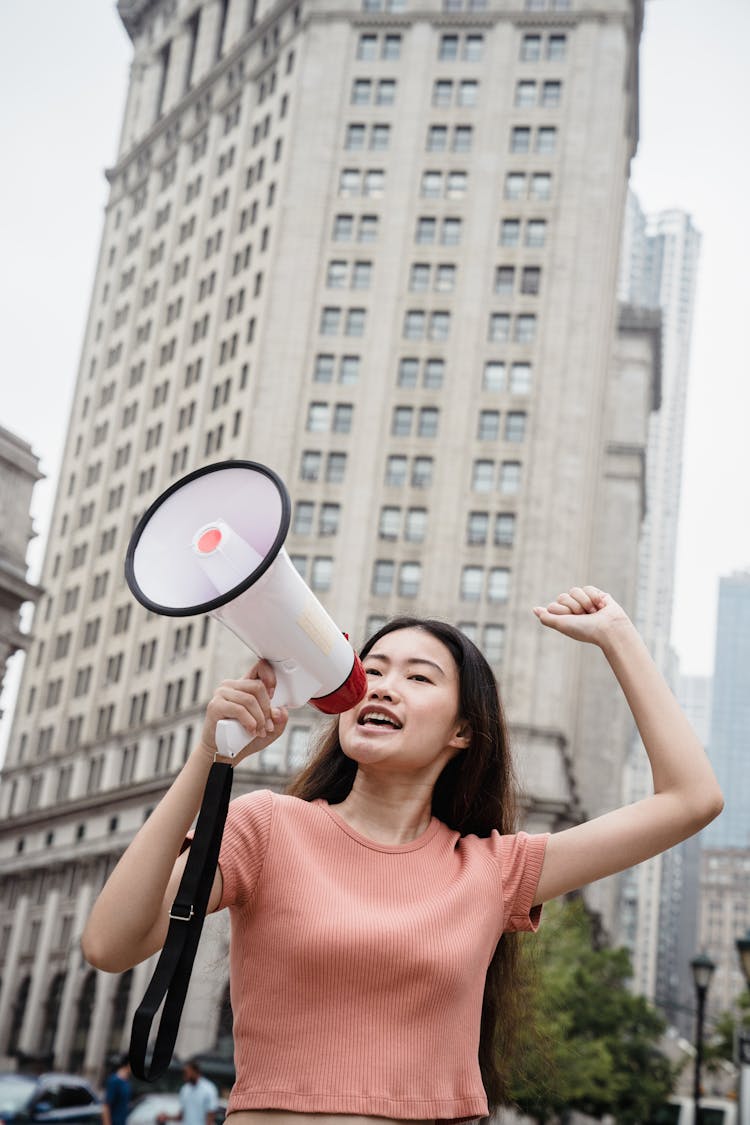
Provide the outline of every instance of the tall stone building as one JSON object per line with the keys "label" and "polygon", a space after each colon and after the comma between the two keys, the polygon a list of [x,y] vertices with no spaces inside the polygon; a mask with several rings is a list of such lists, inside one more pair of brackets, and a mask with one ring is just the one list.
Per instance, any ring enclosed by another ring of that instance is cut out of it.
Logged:
{"label": "tall stone building", "polygon": [[[619,291],[621,298],[641,308],[660,310],[662,327],[662,408],[651,416],[647,452],[647,503],[640,544],[636,614],[637,623],[656,663],[675,692],[678,686],[677,659],[670,645],[686,406],[687,400],[691,338],[700,238],[689,215],[676,209],[646,216],[632,191],[627,198],[620,267]],[[695,845],[689,843],[665,856],[658,856],[623,875],[619,938],[633,953],[634,989],[662,1005],[675,1021],[693,989],[683,947],[688,933],[695,939],[697,880]],[[641,740],[634,729],[623,786],[627,800],[638,800],[652,791],[651,773]],[[691,871],[691,890],[684,880]],[[690,923],[678,914],[688,911]]]}
{"label": "tall stone building", "polygon": [[[645,486],[643,466],[649,414],[659,402],[658,319],[617,305],[615,280],[628,167],[637,139],[637,63],[643,0],[569,2],[364,0],[331,7],[322,0],[120,0],[119,11],[133,42],[133,65],[117,163],[109,172],[110,194],[43,579],[44,591],[5,768],[0,839],[0,1055],[39,1055],[98,1074],[105,1051],[122,1047],[151,965],[114,978],[87,970],[75,941],[100,884],[187,754],[213,684],[249,662],[229,633],[204,620],[156,618],[135,604],[122,579],[123,556],[135,521],[161,489],[194,467],[224,458],[250,458],[271,465],[287,481],[295,505],[287,549],[313,589],[355,641],[395,612],[434,613],[458,623],[480,643],[499,676],[515,740],[529,829],[556,828],[616,804],[628,723],[624,705],[599,653],[541,629],[530,609],[575,582],[595,580],[632,608]],[[219,1008],[226,982],[224,921],[211,919],[177,1047],[183,1054],[225,1039]],[[234,788],[278,785],[304,754],[312,721],[304,711],[294,714],[286,738],[241,769]],[[612,927],[613,889],[603,885],[591,891],[592,905]]]}

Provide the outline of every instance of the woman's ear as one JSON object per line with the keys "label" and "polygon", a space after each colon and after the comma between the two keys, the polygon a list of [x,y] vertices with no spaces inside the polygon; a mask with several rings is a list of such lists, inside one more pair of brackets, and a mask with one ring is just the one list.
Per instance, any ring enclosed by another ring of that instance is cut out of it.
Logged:
{"label": "woman's ear", "polygon": [[459,725],[454,736],[450,741],[450,745],[456,748],[457,750],[464,749],[471,743],[472,735],[472,731],[468,722],[462,721]]}

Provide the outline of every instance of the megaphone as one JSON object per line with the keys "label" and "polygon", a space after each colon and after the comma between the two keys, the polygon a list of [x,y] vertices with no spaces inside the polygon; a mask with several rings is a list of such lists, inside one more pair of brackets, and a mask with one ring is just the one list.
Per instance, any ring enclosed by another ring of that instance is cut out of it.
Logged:
{"label": "megaphone", "polygon": [[[132,593],[145,608],[157,614],[178,617],[208,613],[230,629],[253,652],[273,665],[277,681],[273,704],[295,708],[309,702],[323,713],[336,714],[349,709],[362,699],[367,688],[364,669],[344,634],[340,631],[294,567],[283,545],[289,528],[291,501],[283,481],[269,467],[250,461],[225,461],[205,466],[176,481],[151,504],[134,529],[126,555],[125,576]],[[232,757],[252,740],[238,721],[222,720],[217,724],[217,747],[222,755]]]}

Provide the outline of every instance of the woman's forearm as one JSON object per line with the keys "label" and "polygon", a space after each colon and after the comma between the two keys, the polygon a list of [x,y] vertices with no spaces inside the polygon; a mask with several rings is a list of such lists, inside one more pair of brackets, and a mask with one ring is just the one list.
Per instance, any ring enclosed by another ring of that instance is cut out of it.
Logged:
{"label": "woman's forearm", "polygon": [[115,966],[138,963],[153,951],[147,944],[148,936],[161,917],[164,898],[172,871],[186,834],[199,811],[212,761],[210,754],[200,746],[195,749],[167,792],[124,852],[97,899],[84,929],[81,942],[84,955],[91,964],[108,971],[120,971]]}
{"label": "woman's forearm", "polygon": [[719,786],[705,751],[635,628],[628,619],[612,623],[601,645],[603,651],[622,689],[634,718],[651,764],[655,793],[678,793],[686,803],[686,810],[695,808],[699,818],[705,813],[707,821],[716,815],[723,803]]}

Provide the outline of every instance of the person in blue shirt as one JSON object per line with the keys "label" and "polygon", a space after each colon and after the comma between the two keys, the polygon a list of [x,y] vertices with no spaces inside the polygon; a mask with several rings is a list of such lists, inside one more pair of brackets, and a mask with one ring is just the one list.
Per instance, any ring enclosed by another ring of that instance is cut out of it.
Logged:
{"label": "person in blue shirt", "polygon": [[103,1125],[126,1125],[126,1121],[129,1110],[132,1093],[130,1064],[127,1055],[120,1059],[117,1069],[107,1079],[105,1086],[103,1110]]}

